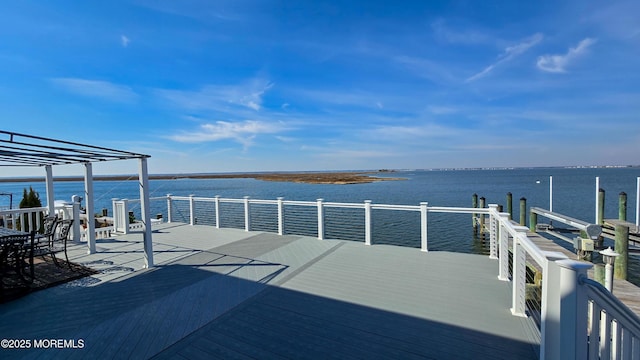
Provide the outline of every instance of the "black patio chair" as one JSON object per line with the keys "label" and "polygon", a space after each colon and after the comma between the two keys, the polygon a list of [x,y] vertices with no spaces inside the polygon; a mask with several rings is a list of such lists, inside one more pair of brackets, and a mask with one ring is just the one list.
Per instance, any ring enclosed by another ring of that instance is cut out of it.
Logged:
{"label": "black patio chair", "polygon": [[39,240],[46,240],[50,245],[56,230],[56,228],[59,223],[59,219],[57,214],[53,215],[47,216],[43,219],[43,225],[41,229],[42,231],[40,236],[39,234]]}
{"label": "black patio chair", "polygon": [[67,219],[58,222],[60,225],[58,231],[51,236],[51,240],[46,243],[43,242],[38,244],[33,243],[31,249],[30,257],[31,275],[33,276],[34,269],[33,262],[33,258],[37,256],[51,256],[56,266],[61,267],[56,255],[63,252],[69,268],[71,269],[71,265],[68,258],[67,249],[67,243],[70,231],[74,219]]}

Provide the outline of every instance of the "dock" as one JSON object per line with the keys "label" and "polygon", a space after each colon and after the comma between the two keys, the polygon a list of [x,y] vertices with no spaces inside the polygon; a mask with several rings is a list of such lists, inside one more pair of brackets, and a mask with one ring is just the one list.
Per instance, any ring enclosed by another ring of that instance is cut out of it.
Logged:
{"label": "dock", "polygon": [[[558,239],[557,234],[553,234],[545,224],[540,225],[538,232],[527,231],[527,237],[542,251],[561,253],[570,259],[579,260],[571,243],[567,240]],[[614,279],[613,284],[613,293],[630,309],[637,315],[640,316],[640,287],[626,280],[620,279]],[[613,219],[605,219],[602,228],[602,236],[606,237],[610,239],[615,239],[614,234],[614,229],[616,225],[623,225],[629,227],[629,250],[633,253],[640,253],[640,235],[638,228],[630,222]],[[488,221],[482,219],[482,216],[474,216],[474,224],[480,224],[479,228],[481,232],[480,236],[484,239],[488,239],[489,235],[489,226]],[[542,273],[541,267],[527,255],[527,265]],[[527,282],[534,283],[538,286],[540,278],[529,278]],[[542,232],[547,232],[556,240],[552,240],[541,235]],[[589,278],[594,279],[594,270],[593,268],[588,271]],[[518,225],[518,222],[512,220],[513,225]]]}
{"label": "dock", "polygon": [[418,249],[386,245],[367,246],[362,243],[214,227],[173,223],[154,226],[153,242],[156,267],[144,270],[142,234],[138,233],[97,240],[98,253],[86,255],[86,244],[73,244],[69,260],[99,270],[98,274],[38,292],[0,306],[0,332],[5,338],[82,340],[82,348],[1,350],[3,359],[51,357],[62,358],[152,358],[156,359],[277,358],[303,358],[512,359],[537,359],[540,342],[539,333],[531,319],[514,316],[510,313],[511,283],[497,280],[498,261],[487,256],[436,251],[423,252]]}
{"label": "dock", "polygon": [[602,235],[610,239],[615,239],[615,226],[620,225],[627,226],[629,229],[629,239],[630,251],[636,253],[640,253],[640,229],[633,223],[626,221],[615,219],[604,219],[602,227],[603,233]]}
{"label": "dock", "polygon": [[[613,293],[628,307],[637,315],[640,316],[640,288],[627,280],[615,279],[613,282]],[[576,260],[576,253],[572,250],[572,244],[566,243],[566,246],[562,246],[558,243],[563,240],[558,240],[554,241],[544,237],[537,233],[529,232],[526,234],[532,242],[543,251],[559,252],[571,259]],[[593,268],[588,272],[590,278],[593,278]],[[531,264],[536,264],[533,262],[528,262]],[[535,265],[539,271],[539,266]]]}

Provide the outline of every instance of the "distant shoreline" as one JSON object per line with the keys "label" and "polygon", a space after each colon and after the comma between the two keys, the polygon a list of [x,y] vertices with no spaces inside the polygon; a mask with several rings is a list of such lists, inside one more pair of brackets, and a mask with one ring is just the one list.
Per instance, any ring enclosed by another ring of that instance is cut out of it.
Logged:
{"label": "distant shoreline", "polygon": [[[468,168],[443,168],[421,169],[399,169],[389,170],[385,169],[374,171],[319,171],[309,172],[305,171],[295,172],[283,172],[211,173],[162,174],[149,174],[149,180],[196,179],[219,179],[252,178],[257,180],[322,184],[353,184],[368,183],[380,181],[388,181],[407,180],[406,178],[376,177],[375,174],[392,174],[397,172],[414,171],[479,171],[533,169],[609,169],[640,168],[640,165],[579,165],[573,166],[517,167],[490,167]],[[94,181],[118,181],[137,180],[138,174],[133,175],[94,175]],[[0,178],[0,183],[29,182],[45,182],[45,177],[20,177]],[[53,176],[55,181],[84,181],[83,176],[65,176],[57,177]]]}
{"label": "distant shoreline", "polygon": [[[375,174],[386,174],[393,173],[393,171],[381,170],[380,171],[362,172],[306,172],[290,173],[286,172],[262,173],[213,174],[169,174],[149,175],[149,180],[167,180],[190,179],[222,179],[251,178],[264,181],[293,182],[299,183],[322,184],[333,184],[340,185],[370,183],[381,181],[390,181],[407,180],[404,178],[382,177],[372,176]],[[139,175],[125,175],[103,176],[97,175],[93,177],[94,181],[118,181],[137,180]],[[45,181],[45,177],[24,177],[22,178],[0,178],[0,183],[15,182],[41,182]],[[83,177],[75,176],[73,177],[54,177],[54,181],[84,181]]]}

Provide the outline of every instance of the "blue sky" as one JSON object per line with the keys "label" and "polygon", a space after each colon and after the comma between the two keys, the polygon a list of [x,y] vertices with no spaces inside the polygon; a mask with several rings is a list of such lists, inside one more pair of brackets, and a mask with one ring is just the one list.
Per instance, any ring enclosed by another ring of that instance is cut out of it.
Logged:
{"label": "blue sky", "polygon": [[[149,154],[150,173],[530,166],[640,164],[640,2],[634,1],[300,1],[188,1],[17,1],[5,6],[0,14],[0,129],[99,145]],[[93,167],[95,173],[129,173],[137,171],[136,165],[116,162]],[[3,170],[5,175],[26,174],[23,170]]]}

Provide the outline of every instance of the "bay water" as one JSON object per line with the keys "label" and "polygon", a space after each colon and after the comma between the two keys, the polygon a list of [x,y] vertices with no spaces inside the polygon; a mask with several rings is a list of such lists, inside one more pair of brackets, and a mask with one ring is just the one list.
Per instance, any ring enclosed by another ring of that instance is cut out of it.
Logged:
{"label": "bay water", "polygon": [[[519,219],[519,200],[526,197],[527,208],[534,206],[549,209],[550,195],[550,176],[553,183],[553,211],[589,222],[595,222],[596,192],[596,177],[600,178],[600,187],[605,190],[605,218],[618,218],[618,198],[620,191],[628,194],[628,220],[635,223],[636,209],[636,186],[640,171],[638,167],[618,168],[528,168],[481,170],[406,170],[375,174],[381,177],[404,178],[398,181],[384,181],[362,184],[341,185],[262,181],[253,179],[182,179],[150,181],[150,197],[159,197],[167,195],[208,197],[239,198],[246,196],[256,199],[275,200],[278,196],[288,200],[311,201],[321,198],[328,202],[339,202],[360,203],[370,199],[373,203],[386,204],[417,205],[421,202],[428,202],[430,206],[471,207],[473,194],[486,198],[486,204],[502,204],[506,212],[506,197],[508,192],[512,193],[513,201],[514,219]],[[486,245],[473,238],[471,216],[467,214],[429,214],[429,250],[435,250],[480,253],[486,253]],[[374,215],[374,243],[387,243],[415,247],[420,247],[419,214],[400,211],[385,211]],[[94,212],[98,213],[105,207],[111,216],[111,198],[139,199],[139,192],[137,180],[123,181],[94,181],[95,200]],[[2,182],[0,186],[0,193],[12,193],[14,208],[18,205],[24,189],[30,186],[39,193],[45,204],[45,182]],[[74,181],[59,181],[54,184],[55,199],[70,201],[72,195],[84,196],[84,183]],[[166,217],[166,201],[151,201],[151,211],[153,215],[161,213]],[[8,205],[6,196],[0,196],[0,208]],[[139,218],[139,206],[133,205],[132,209]]]}

